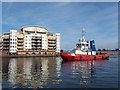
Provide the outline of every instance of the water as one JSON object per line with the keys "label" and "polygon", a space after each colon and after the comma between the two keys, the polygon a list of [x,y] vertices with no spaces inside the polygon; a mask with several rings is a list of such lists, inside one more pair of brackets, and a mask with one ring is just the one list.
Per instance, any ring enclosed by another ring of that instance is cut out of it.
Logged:
{"label": "water", "polygon": [[110,58],[110,60],[100,60],[80,61],[76,61],[62,62],[62,59],[59,57],[39,57],[21,58],[3,58],[2,61],[2,88],[118,88],[118,55],[111,55]]}

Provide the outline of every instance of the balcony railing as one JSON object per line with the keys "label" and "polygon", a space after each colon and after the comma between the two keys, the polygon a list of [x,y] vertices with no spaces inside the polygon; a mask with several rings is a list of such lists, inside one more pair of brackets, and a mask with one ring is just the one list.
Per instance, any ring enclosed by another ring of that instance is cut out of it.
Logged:
{"label": "balcony railing", "polygon": [[9,50],[9,48],[3,48],[3,50]]}
{"label": "balcony railing", "polygon": [[32,45],[41,45],[41,43],[32,43]]}
{"label": "balcony railing", "polygon": [[32,45],[32,47],[42,47],[42,45]]}
{"label": "balcony railing", "polygon": [[21,40],[18,40],[18,44],[20,41],[21,43],[25,41]]}
{"label": "balcony railing", "polygon": [[51,47],[56,47],[56,45],[52,44],[47,46]]}
{"label": "balcony railing", "polygon": [[43,41],[37,40],[32,40],[32,42],[35,42],[38,43]]}
{"label": "balcony railing", "polygon": [[23,43],[18,43],[17,45],[19,46],[23,46]]}
{"label": "balcony railing", "polygon": [[23,48],[16,48],[19,50],[23,50]]}
{"label": "balcony railing", "polygon": [[37,33],[42,34],[46,34],[46,32],[37,31]]}
{"label": "balcony railing", "polygon": [[32,48],[32,50],[42,50],[42,48]]}
{"label": "balcony railing", "polygon": [[48,42],[48,44],[56,44],[56,42]]}
{"label": "balcony railing", "polygon": [[23,47],[16,47],[19,49],[23,49]]}
{"label": "balcony railing", "polygon": [[43,39],[40,37],[32,37],[32,39]]}
{"label": "balcony railing", "polygon": [[2,42],[9,42],[9,40],[5,40]]}
{"label": "balcony railing", "polygon": [[50,41],[56,41],[56,39],[47,39]]}
{"label": "balcony railing", "polygon": [[3,44],[3,46],[9,46],[9,44]]}
{"label": "balcony railing", "polygon": [[56,50],[56,48],[48,48],[48,50]]}
{"label": "balcony railing", "polygon": [[36,48],[40,48],[42,47],[38,47]]}
{"label": "balcony railing", "polygon": [[25,38],[21,37],[16,38],[19,40],[23,40]]}
{"label": "balcony railing", "polygon": [[9,44],[9,42],[3,42],[3,44]]}
{"label": "balcony railing", "polygon": [[43,42],[41,40],[37,40],[37,42]]}
{"label": "balcony railing", "polygon": [[32,46],[41,46],[38,44],[32,44]]}
{"label": "balcony railing", "polygon": [[6,37],[2,39],[6,40],[9,40],[11,38]]}

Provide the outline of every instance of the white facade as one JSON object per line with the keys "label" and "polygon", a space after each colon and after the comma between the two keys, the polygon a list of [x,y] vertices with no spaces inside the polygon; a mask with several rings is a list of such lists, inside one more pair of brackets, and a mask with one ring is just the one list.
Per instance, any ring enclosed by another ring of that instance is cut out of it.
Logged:
{"label": "white facade", "polygon": [[33,35],[35,34],[31,34],[29,35],[25,35],[25,49],[32,49],[32,37],[42,37],[42,39],[41,43],[42,41],[41,46],[42,44],[42,49],[45,49],[46,51],[47,47],[47,35],[45,34],[46,35],[41,34]]}
{"label": "white facade", "polygon": [[32,48],[31,43],[31,36],[33,35],[25,35],[25,41],[24,39],[25,45],[25,49],[31,49]]}
{"label": "white facade", "polygon": [[[42,42],[41,45],[42,46],[41,49],[43,49],[43,50],[47,50],[47,35],[46,32],[47,32],[44,28],[37,28],[36,30],[35,27],[28,27],[25,29],[26,35],[25,38],[26,40],[25,40],[25,49],[32,49],[32,37],[41,37],[42,41],[41,42]],[[37,34],[35,34],[35,31]],[[38,47],[40,47],[39,45]],[[28,31],[26,32],[26,31]],[[29,32],[27,33],[27,32]],[[29,34],[28,34],[29,33]]]}
{"label": "white facade", "polygon": [[[10,30],[10,45],[9,52],[12,53],[16,53],[18,49],[19,50],[29,50],[27,51],[32,50],[50,50],[49,46],[50,47],[53,47],[53,50],[56,50],[56,52],[60,52],[60,33],[58,33],[54,34],[56,42],[54,41],[56,43],[52,44],[55,46],[50,46],[48,42],[49,37],[48,36],[48,30],[44,28],[40,27],[35,27],[29,26],[31,27],[25,27],[22,29],[20,30],[22,31],[14,30]],[[19,36],[20,38],[19,34],[22,34],[23,39],[22,37],[22,39],[18,39]],[[23,44],[20,44],[21,43]]]}
{"label": "white facade", "polygon": [[17,42],[17,37],[16,39],[17,30],[11,30],[10,33],[10,53],[16,53],[16,51],[17,49],[16,50],[17,46],[16,48]]}
{"label": "white facade", "polygon": [[91,55],[96,55],[96,52],[94,51],[87,51],[89,52],[78,50],[74,50],[73,53],[78,54]]}
{"label": "white facade", "polygon": [[45,34],[46,35],[42,35],[42,49],[45,50],[47,49],[47,35]]}
{"label": "white facade", "polygon": [[56,33],[56,52],[60,52],[60,33]]}
{"label": "white facade", "polygon": [[2,40],[0,40],[0,50],[2,50]]}

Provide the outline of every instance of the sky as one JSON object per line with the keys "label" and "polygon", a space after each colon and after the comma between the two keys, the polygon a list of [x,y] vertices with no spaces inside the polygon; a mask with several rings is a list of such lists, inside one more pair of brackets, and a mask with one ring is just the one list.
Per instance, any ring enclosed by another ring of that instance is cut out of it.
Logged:
{"label": "sky", "polygon": [[99,48],[104,49],[102,48],[109,49],[113,49],[118,47],[118,3],[116,2],[3,2],[2,5],[2,33],[8,32],[12,29],[18,30],[25,26],[29,26],[33,25],[42,27],[47,28],[49,32],[54,33],[60,33],[61,35],[61,49],[71,49],[76,47],[76,44],[81,37],[81,33],[83,26],[86,30],[85,37],[86,40],[95,40],[96,48],[99,49]]}

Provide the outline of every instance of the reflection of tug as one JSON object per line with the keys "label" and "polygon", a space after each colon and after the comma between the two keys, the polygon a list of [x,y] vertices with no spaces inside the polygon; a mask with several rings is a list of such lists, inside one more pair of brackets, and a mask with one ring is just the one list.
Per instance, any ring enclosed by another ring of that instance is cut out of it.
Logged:
{"label": "reflection of tug", "polygon": [[82,33],[82,37],[76,45],[77,48],[72,50],[69,52],[63,52],[65,51],[61,52],[61,55],[62,59],[66,61],[67,60],[89,60],[87,59],[91,60],[102,59],[100,60],[107,59],[108,59],[109,55],[107,54],[106,54],[98,53],[100,54],[96,53],[95,43],[94,40],[90,41],[90,47],[89,49],[89,45],[88,41],[85,40],[84,35],[85,32],[83,28]]}
{"label": "reflection of tug", "polygon": [[[96,76],[96,67],[94,66],[98,65],[96,64],[100,62],[97,62],[97,63],[93,60],[88,60],[84,61],[63,61],[62,64],[65,64],[63,68],[66,68],[70,70],[71,71],[72,71],[72,73],[75,77],[76,76],[78,82],[79,80],[80,87],[85,88],[89,87],[90,84],[95,80]],[[74,78],[73,82],[75,80]],[[101,59],[100,61],[102,62]],[[68,75],[71,75],[71,73],[70,74]]]}

